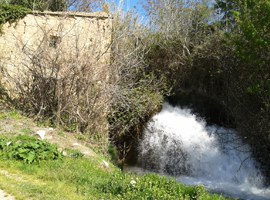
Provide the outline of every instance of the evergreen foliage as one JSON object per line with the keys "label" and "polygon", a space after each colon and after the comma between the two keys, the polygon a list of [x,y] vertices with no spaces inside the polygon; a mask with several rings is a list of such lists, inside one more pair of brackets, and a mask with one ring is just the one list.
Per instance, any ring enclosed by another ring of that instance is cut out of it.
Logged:
{"label": "evergreen foliage", "polygon": [[17,20],[22,18],[26,16],[30,11],[30,10],[24,7],[16,5],[0,4],[0,26],[6,23],[13,23],[17,21]]}
{"label": "evergreen foliage", "polygon": [[[270,171],[268,167],[270,164],[270,145],[269,141],[270,119],[270,48],[270,0],[236,0],[230,11],[233,15],[234,23],[231,24],[227,36],[226,41],[231,47],[235,63],[230,63],[230,67],[225,70],[230,80],[228,84],[228,108],[233,115],[236,121],[237,128],[241,134],[245,135],[246,139],[251,145],[255,156],[262,165],[262,169],[268,179],[269,184]],[[229,0],[224,2],[230,2]]]}

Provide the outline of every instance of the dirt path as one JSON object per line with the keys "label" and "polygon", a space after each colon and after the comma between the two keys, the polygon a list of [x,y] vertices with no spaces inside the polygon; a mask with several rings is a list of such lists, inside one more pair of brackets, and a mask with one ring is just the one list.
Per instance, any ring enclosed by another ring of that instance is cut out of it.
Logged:
{"label": "dirt path", "polygon": [[15,200],[15,198],[13,196],[9,195],[2,190],[0,188],[0,199],[3,200]]}

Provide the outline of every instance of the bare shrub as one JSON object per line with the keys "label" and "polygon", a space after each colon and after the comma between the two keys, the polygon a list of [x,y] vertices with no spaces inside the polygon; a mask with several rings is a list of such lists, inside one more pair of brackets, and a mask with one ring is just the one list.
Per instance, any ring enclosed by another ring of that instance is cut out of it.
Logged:
{"label": "bare shrub", "polygon": [[113,35],[111,68],[116,76],[114,76],[114,83],[112,89],[112,96],[109,115],[110,131],[111,140],[116,144],[121,155],[120,156],[121,162],[123,162],[128,153],[136,143],[141,134],[142,128],[149,118],[152,115],[159,110],[163,100],[163,96],[168,90],[166,83],[162,77],[159,78],[149,71],[149,64],[146,58],[146,56],[149,51],[151,40],[149,37],[149,31],[139,19],[138,15],[132,11],[125,13],[119,9],[115,9],[113,16]]}
{"label": "bare shrub", "polygon": [[108,106],[110,93],[108,84],[107,84],[110,73],[108,66],[108,60],[110,52],[110,46],[103,45],[102,37],[94,39],[82,38],[80,29],[76,29],[75,22],[71,29],[76,30],[66,30],[62,29],[63,25],[59,24],[58,33],[73,32],[69,35],[60,34],[54,35],[51,30],[41,26],[39,27],[42,31],[42,37],[35,40],[35,44],[29,45],[19,38],[17,38],[17,46],[20,50],[24,59],[20,60],[15,67],[17,71],[16,74],[10,74],[9,78],[13,85],[12,92],[17,102],[17,106],[29,114],[35,116],[36,120],[43,119],[49,119],[53,124],[61,126],[70,131],[76,131],[84,133],[96,141],[107,143],[108,137],[107,133],[108,127],[106,117]]}
{"label": "bare shrub", "polygon": [[210,23],[212,12],[211,8],[201,1],[177,0],[171,0],[163,1],[159,0],[155,1],[151,0],[147,0],[144,6],[149,19],[149,26],[152,32],[152,48],[148,55],[148,57],[151,69],[158,75],[163,73],[167,78],[168,84],[174,87],[174,91],[178,92],[184,89],[186,83],[188,84],[186,80],[192,79],[189,73],[193,67],[193,58],[197,53],[198,50],[203,49],[203,45],[207,43],[212,33]]}

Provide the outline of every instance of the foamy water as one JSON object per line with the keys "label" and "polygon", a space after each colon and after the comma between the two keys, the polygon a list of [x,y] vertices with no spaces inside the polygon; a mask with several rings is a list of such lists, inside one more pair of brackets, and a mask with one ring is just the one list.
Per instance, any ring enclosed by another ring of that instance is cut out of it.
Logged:
{"label": "foamy water", "polygon": [[238,198],[259,200],[270,199],[270,188],[263,188],[263,178],[256,163],[250,153],[250,148],[241,141],[234,130],[227,129],[217,126],[207,126],[205,122],[194,115],[190,109],[184,109],[177,107],[173,107],[165,103],[161,112],[153,117],[144,131],[144,137],[141,142],[139,148],[139,163],[142,168],[158,173],[172,175],[180,182],[190,185],[203,185],[211,190],[229,195]]}

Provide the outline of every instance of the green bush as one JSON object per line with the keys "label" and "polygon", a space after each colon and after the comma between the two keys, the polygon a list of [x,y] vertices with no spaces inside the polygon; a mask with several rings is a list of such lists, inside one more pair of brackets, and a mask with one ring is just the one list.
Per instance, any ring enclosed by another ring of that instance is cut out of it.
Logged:
{"label": "green bush", "polygon": [[8,22],[9,23],[13,23],[17,21],[17,20],[22,18],[26,16],[30,11],[30,10],[21,6],[16,5],[0,4],[0,26]]}
{"label": "green bush", "polygon": [[29,164],[42,161],[43,160],[53,160],[58,159],[62,157],[62,154],[58,151],[56,146],[48,143],[44,141],[41,141],[33,137],[20,135],[16,137],[11,139],[10,139],[3,137],[0,138],[0,158],[5,159],[10,159],[21,160]]}
{"label": "green bush", "polygon": [[116,163],[117,161],[117,149],[114,145],[110,144],[108,147],[108,153],[112,162]]}

